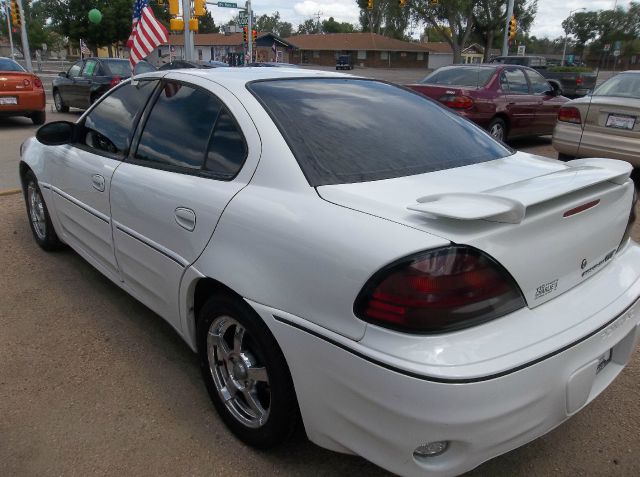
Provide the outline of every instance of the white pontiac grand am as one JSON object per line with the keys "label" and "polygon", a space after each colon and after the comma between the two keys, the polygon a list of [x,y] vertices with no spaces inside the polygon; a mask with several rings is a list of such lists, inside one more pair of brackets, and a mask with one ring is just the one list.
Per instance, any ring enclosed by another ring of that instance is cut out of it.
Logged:
{"label": "white pontiac grand am", "polygon": [[277,68],[228,69],[151,72],[117,86],[93,105],[76,123],[50,122],[22,146],[20,171],[33,237],[47,251],[67,244],[119,286],[162,316],[200,357],[204,382],[223,421],[242,441],[262,449],[282,443],[301,422],[312,441],[328,449],[357,454],[394,473],[405,475],[455,475],[543,435],[583,408],[614,380],[629,360],[639,335],[640,247],[628,238],[633,219],[634,187],[629,163],[605,159],[583,159],[565,163],[512,151],[469,122],[419,94],[391,84],[334,73]]}

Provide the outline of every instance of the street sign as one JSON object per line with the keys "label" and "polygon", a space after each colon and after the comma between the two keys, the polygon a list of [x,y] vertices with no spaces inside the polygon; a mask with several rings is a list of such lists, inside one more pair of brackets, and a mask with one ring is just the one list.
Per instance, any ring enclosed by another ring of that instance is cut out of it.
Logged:
{"label": "street sign", "polygon": [[620,50],[614,50],[613,52],[613,56],[615,57],[620,56]]}
{"label": "street sign", "polygon": [[219,7],[232,8],[238,8],[237,5],[237,3],[221,2],[217,2],[217,6]]}
{"label": "street sign", "polygon": [[605,44],[603,50],[604,51],[608,51],[606,52],[610,51],[611,45],[609,44]]}
{"label": "street sign", "polygon": [[[239,25],[242,26],[248,26],[248,13],[245,11],[240,11],[239,14]],[[256,16],[252,15],[252,24],[255,25],[255,17]]]}
{"label": "street sign", "polygon": [[615,41],[614,44],[614,50],[620,50],[621,46],[621,41]]}
{"label": "street sign", "polygon": [[517,54],[519,56],[524,56],[525,54],[525,50],[526,46],[524,45],[520,45],[519,47],[518,45]]}

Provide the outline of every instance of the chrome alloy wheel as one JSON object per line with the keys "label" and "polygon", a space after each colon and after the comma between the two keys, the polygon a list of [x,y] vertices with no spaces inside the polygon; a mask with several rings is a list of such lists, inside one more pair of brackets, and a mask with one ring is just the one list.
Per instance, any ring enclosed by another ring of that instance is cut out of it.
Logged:
{"label": "chrome alloy wheel", "polygon": [[27,189],[27,195],[29,206],[29,213],[33,228],[40,240],[46,240],[46,219],[42,195],[34,182],[29,182]]}
{"label": "chrome alloy wheel", "polygon": [[501,123],[497,122],[490,127],[489,134],[495,139],[502,141],[504,141],[505,135],[505,131],[504,127]]}
{"label": "chrome alloy wheel", "polygon": [[231,414],[242,424],[251,428],[259,428],[265,424],[269,416],[271,397],[268,374],[265,367],[260,363],[252,349],[255,345],[246,329],[236,320],[228,316],[220,316],[213,320],[207,335],[207,349],[210,371],[217,391],[224,404]]}
{"label": "chrome alloy wheel", "polygon": [[53,96],[55,108],[59,112],[62,110],[63,106],[62,99],[58,91],[56,91]]}

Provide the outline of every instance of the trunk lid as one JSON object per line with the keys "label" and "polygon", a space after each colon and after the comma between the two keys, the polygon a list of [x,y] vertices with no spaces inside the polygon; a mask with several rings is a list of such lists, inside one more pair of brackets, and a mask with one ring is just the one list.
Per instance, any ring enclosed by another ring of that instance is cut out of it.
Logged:
{"label": "trunk lid", "polygon": [[400,223],[449,240],[454,243],[470,245],[484,251],[505,266],[519,285],[530,307],[535,307],[572,288],[604,268],[615,254],[623,236],[628,221],[634,186],[629,177],[631,166],[626,162],[603,159],[585,159],[562,163],[521,152],[507,158],[433,173],[362,183],[322,186],[317,188],[319,195],[327,201]]}
{"label": "trunk lid", "polygon": [[468,96],[468,92],[471,90],[476,90],[476,88],[465,88],[457,86],[417,84],[409,84],[407,87],[424,95],[432,99],[439,101],[444,96]]}
{"label": "trunk lid", "polygon": [[635,139],[640,139],[640,99],[605,96],[592,96],[588,109],[583,130]]}
{"label": "trunk lid", "polygon": [[0,92],[16,92],[29,91],[33,90],[33,77],[30,73],[22,72],[4,72],[0,71]]}

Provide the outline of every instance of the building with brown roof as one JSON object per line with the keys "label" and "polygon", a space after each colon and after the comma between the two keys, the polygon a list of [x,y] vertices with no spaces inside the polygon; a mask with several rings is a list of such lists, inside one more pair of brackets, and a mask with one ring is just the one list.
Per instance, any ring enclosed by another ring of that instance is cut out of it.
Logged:
{"label": "building with brown roof", "polygon": [[297,64],[309,64],[329,66],[335,65],[337,57],[343,55],[350,55],[353,63],[358,66],[373,67],[393,67],[428,68],[431,49],[423,43],[403,41],[372,33],[335,33],[331,34],[320,34],[298,35],[284,39],[298,49],[292,53],[290,62]]}

